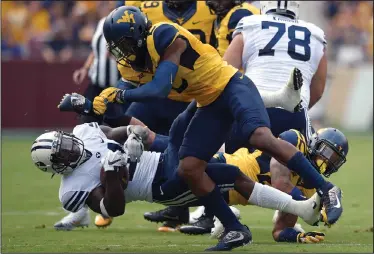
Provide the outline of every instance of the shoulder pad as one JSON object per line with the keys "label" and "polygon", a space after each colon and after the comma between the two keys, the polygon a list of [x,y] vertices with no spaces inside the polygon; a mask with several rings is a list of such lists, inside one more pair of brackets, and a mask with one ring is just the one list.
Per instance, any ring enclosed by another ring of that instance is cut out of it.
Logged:
{"label": "shoulder pad", "polygon": [[252,16],[248,16],[244,17],[238,22],[232,37],[234,38],[236,35],[242,33],[244,30],[249,29],[253,26],[257,24],[258,24],[259,21],[258,16],[262,16],[260,15],[250,15]]}
{"label": "shoulder pad", "polygon": [[179,33],[178,29],[174,26],[170,24],[166,23],[161,23],[163,24],[156,24],[153,29],[151,27],[151,30],[154,42],[154,46],[157,52],[160,57],[164,54],[165,50],[172,44],[179,34]]}

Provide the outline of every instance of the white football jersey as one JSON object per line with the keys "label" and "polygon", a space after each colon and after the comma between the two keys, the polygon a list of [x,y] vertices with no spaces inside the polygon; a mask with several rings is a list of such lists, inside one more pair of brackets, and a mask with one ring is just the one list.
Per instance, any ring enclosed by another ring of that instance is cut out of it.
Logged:
{"label": "white football jersey", "polygon": [[302,105],[306,108],[308,108],[310,97],[310,85],[313,77],[318,68],[319,63],[324,53],[324,48],[326,44],[324,32],[320,28],[313,24],[300,20],[294,20],[278,15],[273,14],[271,15],[254,15],[243,18],[238,24],[232,37],[240,33],[243,35],[244,42],[244,46],[242,58],[242,66],[246,74],[255,84],[260,91],[276,91],[283,87],[287,82],[290,76],[291,71],[295,66],[302,72],[304,82],[302,90]]}
{"label": "white football jersey", "polygon": [[[153,198],[152,197],[152,185],[159,163],[160,155],[162,154],[155,152],[149,152],[145,151],[142,155],[139,163],[137,163],[135,171],[132,180],[128,182],[128,185],[125,191],[125,199],[126,203],[139,200],[144,201],[152,202]],[[127,168],[130,168],[129,164]]]}
{"label": "white football jersey", "polygon": [[67,175],[63,175],[61,181],[59,192],[59,199],[65,209],[72,212],[76,212],[83,207],[90,192],[101,184],[100,181],[100,172],[102,167],[101,158],[105,157],[109,149],[114,151],[122,149],[122,146],[116,142],[107,138],[100,128],[98,124],[94,122],[95,123],[87,123],[80,125],[78,125],[74,128],[73,133],[76,137],[82,140],[84,144],[84,148],[91,156],[89,159],[79,166],[71,173]]}

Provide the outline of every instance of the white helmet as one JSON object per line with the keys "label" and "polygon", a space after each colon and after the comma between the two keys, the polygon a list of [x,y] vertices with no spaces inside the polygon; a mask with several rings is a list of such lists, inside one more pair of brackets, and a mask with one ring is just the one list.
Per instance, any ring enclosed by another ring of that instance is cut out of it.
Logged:
{"label": "white helmet", "polygon": [[79,165],[83,155],[84,151],[84,146],[83,141],[71,134],[60,131],[51,131],[53,132],[48,132],[41,135],[33,142],[31,150],[31,156],[34,163],[38,168],[44,172],[47,172],[55,174],[66,174],[70,173]]}
{"label": "white helmet", "polygon": [[261,9],[261,14],[265,14],[274,13],[296,19],[298,19],[299,13],[299,9],[300,1],[260,1]]}

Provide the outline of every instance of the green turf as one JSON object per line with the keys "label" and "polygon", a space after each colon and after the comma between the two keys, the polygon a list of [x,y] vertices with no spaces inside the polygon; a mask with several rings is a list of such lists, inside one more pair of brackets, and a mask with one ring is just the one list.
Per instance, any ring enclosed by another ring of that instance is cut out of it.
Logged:
{"label": "green turf", "polygon": [[[216,242],[205,236],[185,236],[179,233],[158,233],[156,224],[149,223],[144,220],[142,214],[147,211],[156,210],[162,206],[143,203],[137,203],[129,204],[123,217],[115,219],[111,227],[104,230],[97,229],[93,226],[68,232],[56,232],[53,228],[54,223],[65,215],[59,204],[58,198],[59,176],[52,179],[33,166],[29,153],[32,140],[23,138],[4,138],[2,144],[2,252],[177,252],[200,252]],[[372,136],[354,136],[350,135],[350,150],[347,163],[338,174],[332,176],[331,180],[342,188],[344,192],[343,204],[344,208],[344,213],[338,224],[329,229],[322,226],[318,229],[326,233],[326,241],[322,244],[313,245],[299,244],[280,244],[273,241],[271,236],[272,218],[273,211],[252,207],[240,207],[243,222],[251,228],[253,235],[253,244],[234,251],[260,252],[373,252],[373,165]],[[305,230],[318,230],[303,224]]]}

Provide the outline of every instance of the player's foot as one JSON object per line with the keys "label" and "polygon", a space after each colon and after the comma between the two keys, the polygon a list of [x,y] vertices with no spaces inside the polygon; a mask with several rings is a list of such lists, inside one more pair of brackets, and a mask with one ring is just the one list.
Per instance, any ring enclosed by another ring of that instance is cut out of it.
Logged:
{"label": "player's foot", "polygon": [[209,234],[214,226],[213,216],[208,216],[204,214],[201,216],[200,216],[196,222],[188,225],[181,226],[179,230],[181,233],[195,235],[205,234]]}
{"label": "player's foot", "polygon": [[318,194],[316,192],[312,197],[307,200],[303,201],[299,201],[304,203],[305,208],[304,212],[300,216],[304,221],[310,225],[315,226],[317,226],[320,220],[321,215],[320,210],[321,212],[321,200]]}
{"label": "player's foot", "polygon": [[164,209],[154,212],[147,212],[144,214],[144,218],[149,221],[154,222],[164,222],[169,221],[180,222],[183,224],[185,224],[189,222],[189,209],[187,208],[173,207],[168,207]]}
{"label": "player's foot", "polygon": [[96,215],[95,220],[95,225],[99,228],[105,228],[111,225],[111,224],[113,220],[114,219],[110,217],[108,218],[104,218],[101,214],[97,214],[99,215]]}
{"label": "player's foot", "polygon": [[291,73],[289,80],[286,86],[281,89],[281,92],[283,99],[282,101],[284,102],[282,106],[285,110],[292,112],[298,112],[302,109],[301,102],[301,88],[303,84],[303,79],[302,74],[300,70],[296,68],[294,68]]}
{"label": "player's foot", "polygon": [[342,196],[342,192],[340,188],[336,186],[335,186],[328,182],[327,187],[328,191],[322,191],[321,199],[323,206],[323,208],[321,212],[322,220],[323,221],[324,221],[326,225],[330,227],[331,225],[335,224],[340,217],[343,211],[342,202],[341,203]]}
{"label": "player's foot", "polygon": [[[221,239],[224,233],[225,229],[223,225],[217,217],[214,217],[214,226],[211,230],[211,238]],[[230,206],[230,208],[237,218],[239,221],[240,217],[240,210],[232,206]]]}
{"label": "player's foot", "polygon": [[158,231],[161,232],[175,232],[179,230],[181,225],[181,223],[180,222],[172,221],[168,221],[164,222],[162,226],[158,228]]}
{"label": "player's foot", "polygon": [[251,243],[252,239],[252,235],[248,227],[244,225],[243,224],[243,228],[240,230],[225,231],[221,239],[216,246],[206,249],[206,251],[229,251],[235,248],[247,245],[247,244]]}
{"label": "player's foot", "polygon": [[192,224],[198,221],[199,218],[204,214],[205,208],[204,206],[199,206],[196,210],[190,213],[189,219],[189,223]]}
{"label": "player's foot", "polygon": [[90,219],[89,212],[88,208],[84,207],[75,213],[70,213],[61,220],[59,221],[54,224],[54,228],[57,230],[63,230],[68,231],[72,230],[77,227],[87,227],[90,223]]}

